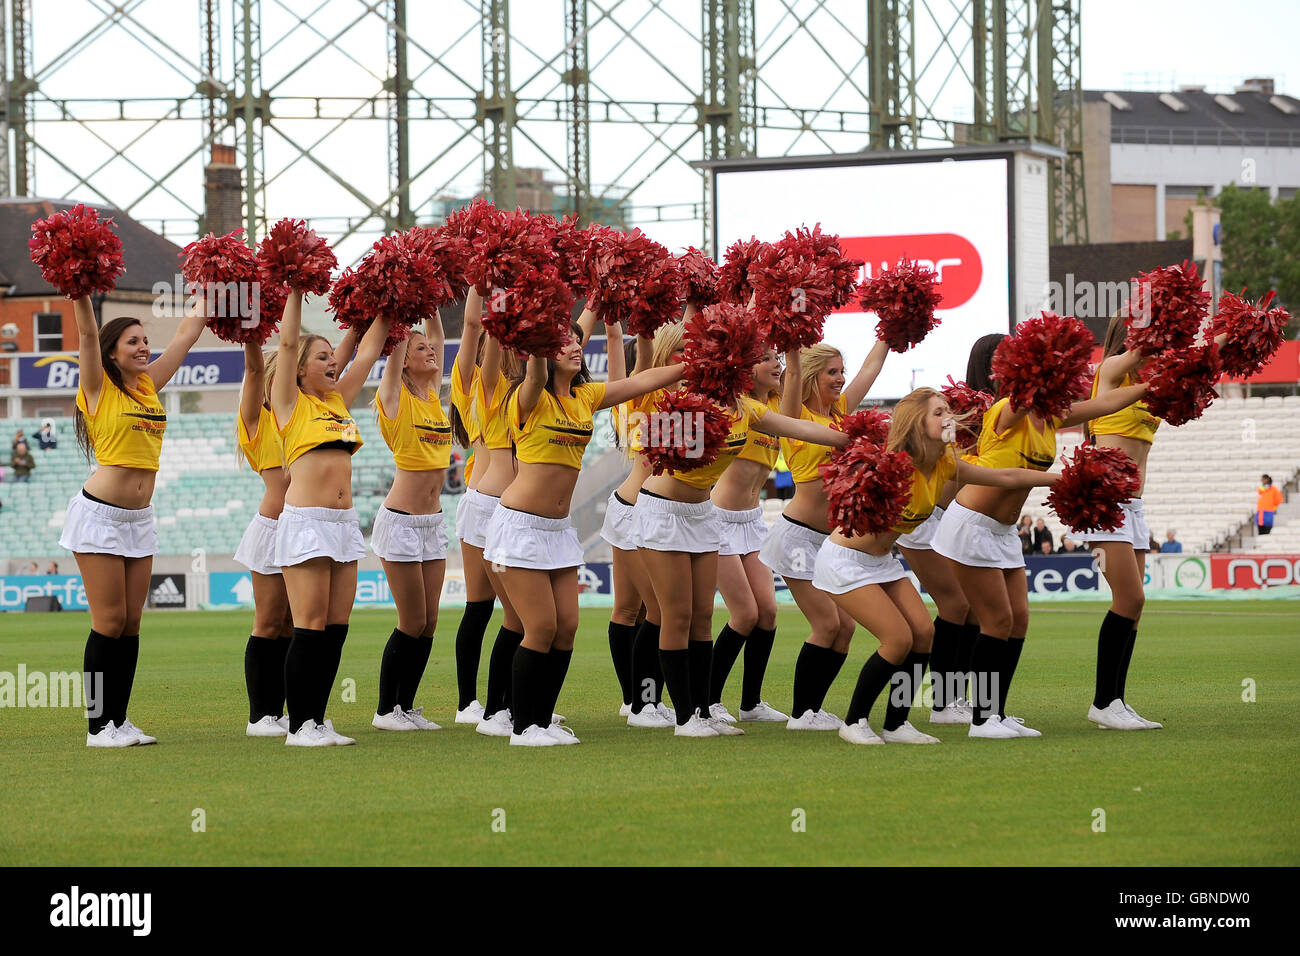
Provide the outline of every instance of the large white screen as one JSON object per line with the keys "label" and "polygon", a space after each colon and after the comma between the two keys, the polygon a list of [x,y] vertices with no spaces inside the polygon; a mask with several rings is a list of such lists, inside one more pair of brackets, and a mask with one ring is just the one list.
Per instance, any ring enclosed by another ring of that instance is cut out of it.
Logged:
{"label": "large white screen", "polygon": [[[942,323],[919,346],[905,354],[891,352],[869,398],[900,398],[916,387],[945,385],[947,375],[963,380],[971,344],[983,334],[1008,331],[1010,324],[1008,236],[1008,159],[1006,158],[716,172],[717,239],[719,253],[737,239],[777,240],[787,230],[820,222],[824,232],[840,235],[847,254],[868,260],[867,275],[896,262],[899,255],[929,261],[940,273],[946,299],[937,313]],[[875,340],[875,315],[845,310],[831,316],[826,323],[826,340],[844,352],[847,378],[851,379]]]}

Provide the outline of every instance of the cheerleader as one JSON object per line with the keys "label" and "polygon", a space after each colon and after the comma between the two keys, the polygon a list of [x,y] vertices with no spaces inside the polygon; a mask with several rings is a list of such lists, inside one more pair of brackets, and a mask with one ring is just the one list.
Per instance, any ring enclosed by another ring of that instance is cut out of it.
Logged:
{"label": "cheerleader", "polygon": [[[933,551],[953,561],[956,577],[981,629],[970,658],[974,697],[969,736],[991,739],[1042,736],[1019,718],[1006,715],[1006,700],[1024,645],[1028,624],[1028,592],[1024,558],[1015,525],[1027,497],[1028,489],[972,486],[963,487],[944,514],[932,542]],[[1065,416],[1048,420],[1036,413],[1012,408],[1009,399],[1000,399],[986,412],[978,442],[978,465],[996,469],[1023,465],[1045,473],[1056,459],[1056,430],[1116,412],[1143,397],[1146,384],[1114,389],[1105,395],[1072,404]],[[989,367],[995,350],[996,341],[987,350]]]}
{"label": "cheerleader", "polygon": [[[1059,476],[1018,468],[986,469],[958,459],[950,442],[956,423],[941,392],[922,387],[898,402],[891,417],[887,451],[907,451],[914,465],[909,499],[897,524],[886,533],[851,536],[836,528],[819,550],[814,567],[814,584],[881,643],[863,666],[839,737],[852,744],[906,743],[931,744],[940,740],[915,729],[908,719],[910,706],[928,664],[935,628],[918,594],[892,550],[902,535],[913,533],[930,517],[947,483],[951,481],[1018,490],[1053,484]],[[869,713],[882,690],[892,683],[880,736],[868,724]]]}
{"label": "cheerleader", "polygon": [[[795,484],[795,494],[761,546],[759,557],[763,564],[781,575],[812,630],[800,653],[795,668],[793,711],[786,728],[793,730],[833,730],[841,726],[839,718],[822,710],[825,696],[846,660],[855,621],[812,583],[815,559],[830,530],[827,526],[828,504],[819,469],[829,459],[830,449],[820,445],[791,440],[785,444],[785,457]],[[840,351],[824,343],[786,353],[786,382],[780,406],[785,415],[831,426],[862,402],[881,370],[889,347],[878,340],[849,386],[845,386],[844,362]]]}
{"label": "cheerleader", "polygon": [[137,319],[121,316],[98,327],[90,299],[82,296],[73,303],[78,328],[80,381],[76,398],[76,440],[88,459],[94,454],[95,468],[82,489],[70,499],[59,544],[74,554],[89,603],[91,625],[83,660],[87,701],[88,747],[123,747],[158,742],[130,722],[127,712],[138,660],[140,626],[158,539],[151,501],[167,418],[157,392],[170,380],[204,328],[204,317],[193,310],[183,319],[166,349],[152,362],[145,328]]}
{"label": "cheerleader", "polygon": [[[780,440],[757,429],[750,429],[745,445],[715,485],[711,495],[720,523],[721,537],[718,556],[718,587],[730,616],[714,642],[709,691],[709,714],[730,724],[736,721],[720,701],[729,674],[743,647],[745,658],[739,717],[740,721],[785,721],[790,719],[761,699],[762,684],[775,637],[777,606],[772,572],[757,557],[768,528],[762,517],[760,495],[780,454]],[[781,361],[777,352],[770,348],[753,368],[754,385],[748,396],[774,413],[780,410]]]}
{"label": "cheerleader", "polygon": [[670,472],[646,479],[635,507],[634,534],[660,610],[660,661],[676,712],[675,736],[706,737],[743,734],[741,730],[709,712],[709,696],[713,646],[712,615],[718,580],[718,552],[722,538],[721,521],[710,497],[711,489],[748,442],[751,430],[804,443],[839,447],[847,443],[847,436],[820,423],[776,413],[748,396],[741,395],[731,413],[731,427],[723,449],[712,464],[688,471]]}
{"label": "cheerleader", "polygon": [[335,732],[325,713],[345,642],[356,588],[358,560],[364,555],[364,543],[351,497],[352,457],[363,441],[348,408],[358,397],[388,335],[389,320],[376,316],[360,341],[355,358],[340,377],[340,362],[324,336],[300,335],[302,294],[291,290],[284,312],[271,399],[290,479],[276,533],[275,562],[282,570],[295,630],[285,660],[285,690],[289,721],[287,746],[351,745],[355,740]]}
{"label": "cheerleader", "polygon": [[511,602],[524,619],[524,637],[514,657],[511,708],[511,745],[542,746],[578,743],[578,738],[555,723],[552,713],[568,668],[578,621],[577,568],[582,562],[582,549],[568,514],[584,451],[593,431],[593,413],[670,385],[682,377],[681,365],[647,370],[620,381],[592,384],[582,356],[581,329],[576,325],[558,360],[530,357],[524,379],[508,396],[507,414],[519,464],[517,478],[506,488],[489,527],[485,559],[502,567],[501,576]]}
{"label": "cheerleader", "polygon": [[451,454],[451,427],[439,397],[444,335],[439,315],[425,319],[424,332],[413,331],[389,356],[375,397],[376,413],[384,440],[393,453],[397,474],[373,525],[371,545],[382,564],[399,616],[382,656],[379,684],[379,704],[371,725],[377,729],[394,731],[437,730],[441,727],[423,716],[423,707],[414,707],[414,696],[425,671],[432,646],[446,564],[447,538],[440,497]]}

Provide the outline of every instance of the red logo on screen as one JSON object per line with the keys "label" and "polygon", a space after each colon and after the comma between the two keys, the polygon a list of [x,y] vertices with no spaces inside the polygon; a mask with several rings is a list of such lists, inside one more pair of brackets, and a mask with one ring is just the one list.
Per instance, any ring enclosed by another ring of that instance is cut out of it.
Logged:
{"label": "red logo on screen", "polygon": [[[866,261],[860,276],[864,281],[895,265],[902,259],[914,260],[939,274],[938,285],[943,297],[939,309],[955,309],[970,300],[978,289],[982,278],[982,262],[974,245],[964,238],[951,233],[912,235],[856,237],[840,237],[840,243],[845,256]],[[855,311],[858,307],[854,301],[842,311]]]}

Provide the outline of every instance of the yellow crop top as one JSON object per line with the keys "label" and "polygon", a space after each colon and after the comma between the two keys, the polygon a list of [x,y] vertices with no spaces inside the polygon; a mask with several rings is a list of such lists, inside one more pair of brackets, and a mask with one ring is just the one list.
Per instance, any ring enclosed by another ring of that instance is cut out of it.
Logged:
{"label": "yellow crop top", "polygon": [[625,430],[629,456],[644,449],[645,435],[649,416],[655,411],[661,398],[668,393],[666,389],[659,389],[640,397],[620,404],[615,413],[622,416],[616,423]]}
{"label": "yellow crop top", "polygon": [[416,472],[448,468],[450,461],[452,439],[450,423],[439,400],[435,396],[430,402],[416,397],[403,385],[399,390],[399,408],[395,418],[387,418],[381,404],[377,402],[380,428],[384,439],[393,454],[395,463],[400,470]]}
{"label": "yellow crop top", "polygon": [[687,471],[669,472],[671,476],[694,488],[705,490],[712,488],[725,470],[746,446],[751,432],[752,424],[762,419],[768,411],[768,407],[743,394],[739,399],[739,409],[733,417],[727,440],[717,458],[709,465]]}
{"label": "yellow crop top", "polygon": [[575,386],[571,397],[558,397],[544,389],[535,406],[525,421],[519,421],[520,390],[516,389],[510,396],[507,408],[507,416],[515,443],[517,459],[521,462],[535,464],[560,464],[576,469],[581,467],[583,455],[592,435],[594,413],[604,398],[606,387],[605,383],[588,383]]}
{"label": "yellow crop top", "polygon": [[[1091,420],[1087,427],[1092,435],[1112,434],[1134,439],[1151,444],[1162,420],[1148,412],[1145,402],[1139,401],[1116,412]],[[1099,370],[1094,376],[1090,397],[1096,398],[1099,382]],[[1134,384],[1132,376],[1125,376],[1122,386]]]}
{"label": "yellow crop top", "polygon": [[1060,419],[1047,420],[1041,434],[1032,424],[1029,415],[1024,416],[1018,423],[1000,434],[995,429],[1001,412],[1009,406],[1009,399],[1000,399],[986,412],[978,442],[979,454],[977,465],[990,468],[1026,468],[1039,471],[1048,471],[1056,459],[1056,433]]}
{"label": "yellow crop top", "polygon": [[[769,470],[775,467],[781,452],[780,438],[750,428],[745,446],[741,450],[735,458],[756,462],[766,466]],[[770,411],[780,413],[780,398],[773,395],[766,404],[766,409]]]}
{"label": "yellow crop top", "polygon": [[477,388],[479,375],[477,367],[473,370],[468,388],[464,383],[458,363],[453,363],[451,376],[450,401],[458,413],[471,445],[481,439],[481,430],[473,407],[473,391]]}
{"label": "yellow crop top", "polygon": [[[821,480],[820,466],[828,462],[833,451],[832,447],[790,439],[781,439],[785,458],[795,484],[807,483]],[[801,420],[809,420],[834,428],[846,413],[845,401],[842,395],[834,405],[830,416],[820,415],[809,410],[806,405],[802,407],[800,416]]]}
{"label": "yellow crop top", "polygon": [[331,392],[322,400],[299,390],[290,420],[279,432],[283,447],[286,465],[292,465],[299,457],[321,445],[337,441],[350,443],[353,455],[363,443],[360,433],[341,396],[337,391]]}
{"label": "yellow crop top", "polygon": [[917,470],[913,471],[910,499],[903,511],[899,522],[893,526],[892,530],[901,534],[909,533],[925,521],[933,513],[946,482],[956,476],[957,466],[949,446],[936,464],[931,475],[927,477]]}
{"label": "yellow crop top", "polygon": [[237,415],[237,429],[240,448],[253,471],[259,474],[268,469],[284,467],[282,444],[273,413],[263,405],[259,410],[258,422],[255,434],[250,440],[242,415]]}
{"label": "yellow crop top", "polygon": [[476,375],[472,384],[474,397],[474,409],[478,428],[481,438],[489,449],[506,449],[511,447],[511,432],[503,404],[510,389],[511,384],[504,375],[498,375],[494,392],[490,399],[486,395],[484,386],[480,377]]}
{"label": "yellow crop top", "polygon": [[85,417],[91,445],[98,464],[157,471],[167,419],[151,377],[146,373],[140,373],[135,390],[119,388],[105,376],[93,416],[88,410],[84,388],[78,387],[76,405]]}

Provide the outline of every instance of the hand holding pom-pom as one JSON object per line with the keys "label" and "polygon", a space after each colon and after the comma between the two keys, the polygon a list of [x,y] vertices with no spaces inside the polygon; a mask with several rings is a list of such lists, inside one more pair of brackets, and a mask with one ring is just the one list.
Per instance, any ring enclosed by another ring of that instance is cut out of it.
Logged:
{"label": "hand holding pom-pom", "polygon": [[1123,524],[1124,516],[1119,504],[1138,495],[1141,488],[1139,471],[1132,459],[1119,448],[1082,445],[1076,449],[1072,458],[1066,460],[1062,474],[1052,487],[1046,502],[1062,521],[1074,531],[1082,533],[1097,530],[1113,533]]}
{"label": "hand holding pom-pom", "polygon": [[768,244],[751,237],[751,240],[739,240],[725,250],[724,260],[719,270],[716,287],[719,300],[746,306],[754,290],[749,277],[750,268],[759,257],[768,248]]}
{"label": "hand holding pom-pom", "polygon": [[570,322],[574,299],[555,265],[547,265],[540,269],[532,266],[527,267],[501,297],[498,310],[496,300],[483,317],[484,331],[498,341],[503,349],[525,355],[534,355],[557,359],[571,335]]}
{"label": "hand holding pom-pom", "polygon": [[1148,411],[1174,427],[1198,418],[1218,395],[1214,387],[1222,370],[1217,348],[1212,344],[1170,351],[1154,356],[1146,361],[1141,372],[1142,380],[1149,384],[1149,390],[1144,400]]}
{"label": "hand holding pom-pom", "polygon": [[942,387],[941,391],[957,422],[956,436],[954,442],[962,452],[975,447],[982,429],[984,416],[993,403],[995,398],[988,393],[970,388],[965,382],[956,382],[948,375],[949,385]]}
{"label": "hand holding pom-pom", "polygon": [[668,471],[683,472],[713,464],[723,448],[731,430],[732,416],[705,396],[680,388],[660,398],[643,429],[644,447],[639,451],[656,476]]}
{"label": "hand holding pom-pom", "polygon": [[1194,264],[1185,261],[1182,266],[1162,267],[1140,275],[1133,281],[1137,291],[1126,320],[1129,329],[1125,344],[1128,349],[1139,349],[1149,354],[1190,346],[1194,341],[1207,314],[1211,295],[1203,289],[1202,281]]}
{"label": "hand holding pom-pom", "polygon": [[933,314],[943,298],[936,286],[938,274],[914,262],[902,261],[896,268],[884,270],[867,282],[861,291],[860,302],[865,310],[875,312],[879,318],[876,330],[877,338],[887,343],[892,351],[903,353],[922,341],[941,321]]}
{"label": "hand holding pom-pom", "polygon": [[834,427],[847,434],[852,442],[861,439],[873,444],[883,446],[887,443],[891,420],[890,415],[879,408],[868,408],[845,416]]}
{"label": "hand holding pom-pom", "polygon": [[686,321],[683,336],[685,369],[684,382],[687,389],[704,395],[723,405],[731,405],[738,394],[748,392],[753,386],[752,366],[762,359],[765,348],[763,330],[753,313],[734,303],[722,303],[702,309]]}
{"label": "hand holding pom-pom", "polygon": [[[372,309],[369,296],[365,287],[366,281],[355,269],[350,268],[343,271],[334,282],[328,297],[329,309],[334,312],[337,324],[342,329],[356,329],[359,336],[364,336],[376,314]],[[409,335],[410,327],[403,324],[395,323],[390,326],[381,354],[385,356],[391,355],[396,346]]]}
{"label": "hand holding pom-pom", "polygon": [[1064,416],[1080,393],[1087,394],[1087,374],[1094,342],[1093,335],[1083,323],[1073,318],[1064,318],[1052,312],[1043,312],[1041,316],[1019,323],[1014,334],[1001,342],[993,355],[992,372],[1002,396],[1009,398],[1012,410],[1030,410],[1048,420]]}
{"label": "hand holding pom-pom", "polygon": [[680,311],[683,283],[676,261],[666,248],[645,236],[638,228],[624,234],[612,229],[604,229],[595,235],[587,260],[590,290],[587,304],[608,324],[621,323],[629,335],[652,335],[659,327],[674,320]]}
{"label": "hand holding pom-pom", "polygon": [[272,284],[284,284],[296,291],[320,295],[326,294],[331,288],[331,274],[339,263],[326,241],[307,226],[304,220],[285,218],[276,223],[259,245],[257,255],[259,277],[261,281]]}
{"label": "hand holding pom-pom", "polygon": [[1283,308],[1267,309],[1275,293],[1270,291],[1261,302],[1253,303],[1231,292],[1224,292],[1214,317],[1210,333],[1213,338],[1226,334],[1226,341],[1218,348],[1224,374],[1233,377],[1249,377],[1261,371],[1271,360],[1282,344],[1291,315]]}
{"label": "hand holding pom-pom", "polygon": [[850,537],[885,533],[898,523],[910,499],[914,465],[910,455],[903,451],[888,452],[883,446],[864,439],[860,439],[833,454],[829,462],[820,466],[824,489],[829,503],[828,524]]}
{"label": "hand holding pom-pom", "polygon": [[717,303],[719,299],[718,283],[719,267],[713,260],[695,247],[691,246],[677,258],[680,272],[685,282],[685,296],[688,302],[700,308]]}
{"label": "hand holding pom-pom", "polygon": [[77,299],[94,294],[106,294],[115,288],[116,281],[125,271],[122,253],[122,244],[115,231],[111,217],[100,221],[97,211],[80,203],[70,208],[34,222],[31,227],[33,234],[28,243],[31,261],[38,266],[45,281],[68,299]]}

